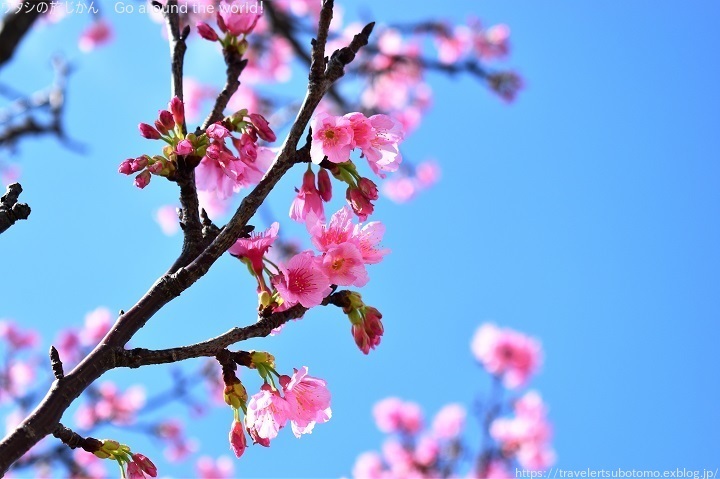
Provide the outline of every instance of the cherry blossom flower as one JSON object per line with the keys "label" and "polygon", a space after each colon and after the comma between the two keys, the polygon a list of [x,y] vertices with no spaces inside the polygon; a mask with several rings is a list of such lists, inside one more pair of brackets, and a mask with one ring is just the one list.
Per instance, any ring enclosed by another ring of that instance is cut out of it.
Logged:
{"label": "cherry blossom flower", "polygon": [[280,296],[289,306],[299,303],[307,309],[321,304],[324,298],[331,293],[330,283],[326,274],[317,267],[315,259],[311,251],[305,251],[294,256],[289,260],[286,266],[280,266],[280,274],[273,277],[272,281]]}
{"label": "cherry blossom flower", "polygon": [[257,275],[261,275],[263,271],[263,258],[276,239],[278,234],[279,226],[279,222],[274,222],[268,229],[261,233],[254,233],[248,238],[239,238],[228,250],[230,254],[239,257],[248,259]]}
{"label": "cherry blossom flower", "polygon": [[96,48],[106,44],[112,40],[113,34],[112,27],[108,22],[101,18],[96,20],[87,28],[81,34],[78,45],[79,49],[85,53],[88,53]]}
{"label": "cherry blossom flower", "polygon": [[280,379],[287,402],[289,406],[291,426],[296,437],[312,432],[315,424],[327,422],[331,416],[330,402],[331,396],[324,380],[309,376],[307,367],[303,366],[299,370],[295,370],[292,378],[284,376]]}
{"label": "cherry blossom flower", "polygon": [[348,161],[353,147],[353,128],[351,122],[346,118],[333,116],[326,113],[320,113],[314,117],[311,123],[312,133],[312,143],[310,153],[312,163],[319,164],[326,156],[330,162],[337,163]]}
{"label": "cherry blossom flower", "polygon": [[486,368],[489,373],[501,376],[506,387],[511,388],[516,388],[526,383],[530,375],[535,372],[539,365],[541,358],[541,349],[539,343],[535,340],[518,332],[508,329],[499,329],[495,325],[487,323],[479,327],[472,340],[471,349],[477,360]]}
{"label": "cherry blossom flower", "polygon": [[164,205],[157,209],[154,216],[156,221],[160,227],[161,231],[167,236],[171,236],[177,233],[180,229],[179,220],[176,206],[172,205]]}
{"label": "cherry blossom flower", "polygon": [[466,409],[460,404],[455,403],[444,406],[436,415],[432,424],[432,429],[433,433],[437,438],[447,440],[456,438],[462,432],[467,414]]}
{"label": "cherry blossom flower", "polygon": [[234,465],[232,459],[226,456],[222,456],[214,460],[208,456],[201,456],[196,463],[196,468],[198,479],[231,479],[234,475]]}
{"label": "cherry blossom flower", "polygon": [[231,35],[236,36],[247,35],[254,29],[261,15],[259,8],[257,3],[252,2],[245,0],[236,0],[229,3],[225,1],[221,2],[218,11],[222,19],[227,30]]}
{"label": "cherry blossom flower", "polygon": [[292,202],[289,215],[291,219],[300,222],[305,221],[306,217],[312,212],[315,216],[324,220],[324,208],[322,199],[318,190],[315,185],[315,173],[309,168],[303,175],[302,189],[298,190],[296,198]]}
{"label": "cherry blossom flower", "polygon": [[373,415],[377,426],[380,431],[387,433],[391,433],[403,431],[414,433],[418,432],[422,427],[422,411],[419,405],[413,402],[405,402],[396,397],[390,397],[376,403],[373,409]]}
{"label": "cherry blossom flower", "polygon": [[249,400],[247,406],[247,414],[245,418],[245,424],[249,430],[252,430],[259,438],[264,439],[271,440],[275,438],[281,428],[285,426],[290,415],[290,407],[286,400],[275,390],[269,384],[264,384],[261,388],[260,392],[252,396]]}
{"label": "cherry blossom flower", "polygon": [[320,258],[319,266],[328,277],[331,284],[346,286],[353,285],[359,287],[364,286],[369,280],[364,260],[360,251],[356,245],[350,242],[346,242],[331,248]]}

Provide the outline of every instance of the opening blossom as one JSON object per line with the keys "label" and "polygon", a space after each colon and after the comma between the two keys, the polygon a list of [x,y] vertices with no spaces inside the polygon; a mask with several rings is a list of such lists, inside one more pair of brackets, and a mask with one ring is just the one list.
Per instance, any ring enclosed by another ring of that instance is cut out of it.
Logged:
{"label": "opening blossom", "polygon": [[296,221],[301,222],[305,221],[308,215],[312,213],[315,216],[324,220],[325,216],[324,211],[323,200],[319,191],[315,185],[315,174],[310,168],[303,174],[303,181],[301,189],[297,191],[297,196],[293,201],[290,208],[290,218]]}
{"label": "opening blossom", "polygon": [[331,417],[330,401],[331,395],[324,380],[309,376],[307,367],[303,366],[300,370],[295,370],[292,378],[283,375],[280,380],[290,411],[290,419],[293,432],[298,439],[302,434],[311,433],[315,424],[327,422]]}
{"label": "opening blossom", "polygon": [[353,131],[352,126],[349,120],[343,117],[338,117],[325,113],[320,113],[311,121],[312,135],[312,141],[310,155],[313,163],[318,164],[327,156],[329,162],[340,163],[348,161],[353,147]]}
{"label": "opening blossom", "polygon": [[240,238],[228,250],[230,254],[242,258],[247,258],[257,275],[261,275],[263,271],[263,258],[276,239],[278,234],[279,226],[279,222],[274,222],[268,229],[261,233],[253,233],[250,238]]}
{"label": "opening blossom", "polygon": [[260,438],[270,440],[274,439],[277,435],[280,429],[285,426],[291,413],[290,407],[286,399],[281,396],[278,391],[273,389],[270,385],[266,383],[261,387],[261,391],[250,398],[247,405],[247,414],[245,418],[245,426]]}

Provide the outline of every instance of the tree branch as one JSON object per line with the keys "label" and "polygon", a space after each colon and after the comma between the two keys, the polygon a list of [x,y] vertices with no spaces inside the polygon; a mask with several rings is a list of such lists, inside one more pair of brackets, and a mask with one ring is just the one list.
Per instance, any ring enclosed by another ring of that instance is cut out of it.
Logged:
{"label": "tree branch", "polygon": [[37,18],[41,15],[40,10],[40,4],[46,7],[45,11],[49,11],[49,5],[47,1],[43,0],[29,0],[21,4],[21,10],[17,13],[10,13],[5,16],[0,23],[0,66],[6,63],[13,55],[17,47],[22,39],[29,30]]}
{"label": "tree branch", "polygon": [[[244,199],[232,219],[205,250],[188,265],[163,275],[133,307],[118,318],[117,322],[100,343],[79,365],[63,378],[55,381],[43,400],[20,425],[0,442],[0,475],[4,474],[11,465],[41,439],[54,431],[64,412],[85,389],[106,372],[116,367],[121,360],[118,352],[145,324],[157,311],[188,288],[208,271],[215,262],[236,240],[280,178],[295,164],[297,146],[315,109],[330,85],[342,75],[344,66],[350,62],[361,46],[366,45],[374,24],[369,24],[353,40],[350,45],[334,53],[328,65],[323,80],[319,83],[309,83],[305,99],[276,160],[260,182]],[[316,43],[313,48],[313,58],[324,58],[324,48]],[[318,37],[327,34],[328,25],[320,23]],[[330,2],[326,1],[322,9],[330,8]]]}
{"label": "tree branch", "polygon": [[[261,317],[258,322],[250,326],[234,328],[215,338],[191,345],[162,350],[151,350],[140,348],[118,351],[116,363],[118,367],[137,368],[143,366],[158,364],[172,363],[194,358],[215,356],[228,347],[238,342],[252,338],[268,336],[274,330],[292,319],[300,318],[309,310],[299,304],[285,311],[273,313],[265,317]],[[322,305],[334,305],[342,307],[347,300],[348,291],[343,290],[329,295],[323,300]]]}
{"label": "tree branch", "polygon": [[18,198],[23,189],[19,183],[13,183],[7,187],[7,191],[0,199],[0,234],[7,230],[18,220],[24,220],[28,218],[31,211],[30,207],[24,203],[18,203]]}

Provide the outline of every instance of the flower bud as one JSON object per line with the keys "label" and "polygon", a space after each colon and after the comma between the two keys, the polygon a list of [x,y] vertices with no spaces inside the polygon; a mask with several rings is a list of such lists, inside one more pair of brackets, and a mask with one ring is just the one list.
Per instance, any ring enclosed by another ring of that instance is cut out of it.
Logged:
{"label": "flower bud", "polygon": [[134,454],[130,457],[132,457],[133,461],[137,464],[142,471],[152,477],[157,477],[157,469],[150,459],[142,454]]}
{"label": "flower bud", "polygon": [[201,37],[205,39],[213,42],[218,41],[219,38],[217,33],[211,26],[206,23],[202,22],[198,22],[196,26],[199,33]]}
{"label": "flower bud", "polygon": [[225,403],[235,409],[245,408],[242,406],[246,403],[248,396],[245,387],[239,382],[234,383],[226,385],[224,391],[224,399]]}
{"label": "flower bud", "polygon": [[194,147],[188,139],[184,139],[177,144],[175,148],[175,152],[179,155],[188,155],[194,152]]}
{"label": "flower bud", "polygon": [[166,110],[160,110],[158,120],[164,127],[167,131],[174,129],[175,125],[175,121],[174,120],[173,115],[170,111]]}
{"label": "flower bud", "polygon": [[143,169],[147,166],[149,162],[147,156],[142,156],[137,158],[132,162],[133,173],[134,172],[140,171]]}
{"label": "flower bud", "polygon": [[376,184],[368,178],[362,177],[358,182],[358,186],[360,190],[363,194],[368,200],[377,200],[379,196],[378,195],[378,189]]}
{"label": "flower bud", "polygon": [[321,168],[318,174],[318,190],[321,197],[325,202],[329,202],[332,197],[332,183],[327,169]]}
{"label": "flower bud", "polygon": [[349,187],[346,194],[346,198],[351,207],[360,220],[363,221],[374,212],[374,207],[370,201],[362,192],[359,188]]}
{"label": "flower bud", "polygon": [[151,174],[149,171],[145,170],[138,175],[136,177],[134,181],[135,186],[141,189],[145,188],[149,183],[151,179]]}
{"label": "flower bud", "polygon": [[182,101],[176,96],[171,99],[169,104],[169,108],[172,114],[174,120],[177,125],[183,125],[185,117],[184,116],[184,105]]}
{"label": "flower bud", "polygon": [[119,165],[118,172],[122,174],[128,175],[137,171],[133,169],[133,159],[126,159]]}
{"label": "flower bud", "polygon": [[229,440],[231,448],[238,459],[242,456],[245,450],[247,445],[243,425],[238,421],[233,421],[229,435]]}
{"label": "flower bud", "polygon": [[262,115],[254,113],[249,114],[250,119],[256,130],[259,137],[264,140],[270,142],[274,142],[276,139],[276,135],[269,126],[269,124],[265,118]]}
{"label": "flower bud", "polygon": [[273,355],[267,352],[257,351],[251,351],[251,368],[255,367],[259,364],[266,364],[274,368],[275,366],[275,359]]}
{"label": "flower bud", "polygon": [[151,139],[156,140],[161,138],[160,133],[152,126],[148,124],[144,123],[140,123],[138,126],[141,136],[147,139]]}

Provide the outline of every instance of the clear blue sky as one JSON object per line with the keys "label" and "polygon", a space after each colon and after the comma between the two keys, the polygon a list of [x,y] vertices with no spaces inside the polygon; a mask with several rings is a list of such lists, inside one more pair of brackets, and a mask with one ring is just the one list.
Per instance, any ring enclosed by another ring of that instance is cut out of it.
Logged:
{"label": "clear blue sky", "polygon": [[[379,350],[364,358],[351,342],[347,320],[337,311],[314,311],[276,337],[250,345],[273,351],[283,370],[308,364],[311,373],[326,378],[333,393],[334,419],[298,441],[287,430],[269,449],[251,448],[236,466],[243,477],[336,477],[349,473],[357,453],[378,447],[381,438],[370,418],[371,404],[389,394],[419,400],[430,415],[447,401],[467,402],[488,386],[487,378],[472,362],[467,343],[476,326],[488,320],[533,334],[543,342],[546,360],[535,384],[549,404],[561,468],[716,468],[720,446],[720,378],[717,373],[720,308],[720,99],[717,48],[720,43],[720,5],[709,1],[500,1],[414,2],[410,13],[407,4],[375,0],[343,2],[350,18],[358,11],[383,21],[446,17],[461,21],[470,12],[492,23],[505,22],[512,28],[512,64],[525,76],[527,87],[514,105],[506,106],[470,79],[432,77],[436,103],[420,130],[405,143],[410,158],[438,157],[443,169],[442,183],[407,206],[380,200],[377,215],[389,225],[384,244],[394,252],[372,271],[363,296],[383,311],[387,333]],[[32,34],[0,79],[19,81],[28,89],[46,84],[51,72],[45,60],[51,52],[66,51],[77,65],[68,96],[68,131],[91,147],[87,156],[76,156],[49,139],[20,145],[25,200],[34,208],[30,219],[2,235],[3,271],[15,271],[0,278],[0,315],[49,332],[82,321],[83,314],[100,305],[127,310],[169,265],[180,247],[180,237],[164,237],[151,219],[154,209],[175,199],[173,188],[157,180],[142,192],[115,171],[118,163],[153,146],[136,135],[137,122],[150,120],[168,98],[167,46],[159,39],[159,27],[138,15],[110,15],[117,28],[117,41],[100,52],[81,57],[72,40],[87,19],[81,16]],[[133,345],[154,348],[190,343],[253,321],[254,294],[243,270],[228,259],[162,312],[133,341]],[[231,413],[223,408],[190,425],[190,434],[202,441],[202,453],[224,454]],[[140,372],[115,371],[108,376],[120,382],[168,383],[165,367]],[[271,198],[272,209],[284,215],[301,173],[298,169]],[[190,53],[188,70],[211,80],[203,54]],[[174,475],[191,475],[189,462],[161,471]],[[292,81],[286,94],[300,97],[303,83]],[[119,439],[141,445],[145,441],[129,433]]]}

